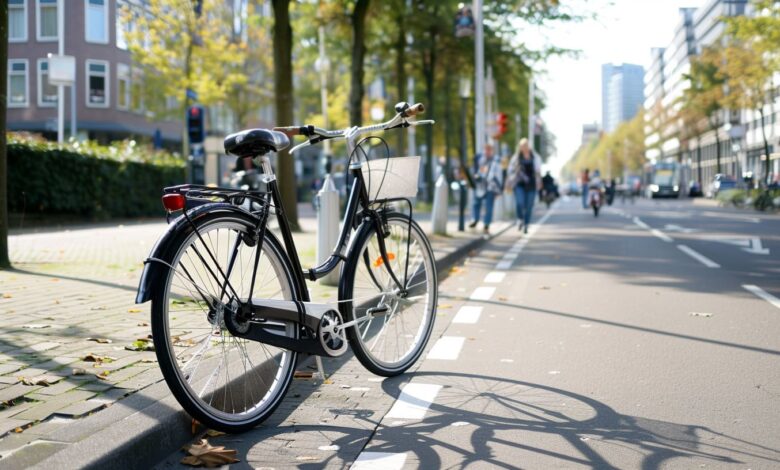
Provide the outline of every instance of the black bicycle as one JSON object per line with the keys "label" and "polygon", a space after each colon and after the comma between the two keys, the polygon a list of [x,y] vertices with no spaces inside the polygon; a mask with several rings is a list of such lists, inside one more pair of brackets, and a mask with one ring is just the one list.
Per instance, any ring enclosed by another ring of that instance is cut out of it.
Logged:
{"label": "black bicycle", "polygon": [[[281,402],[291,382],[299,353],[335,357],[345,353],[349,344],[360,362],[376,375],[391,376],[403,373],[420,357],[431,335],[437,304],[437,279],[434,257],[426,235],[412,217],[410,197],[416,194],[419,157],[399,157],[368,160],[359,137],[368,133],[434,123],[409,119],[425,110],[421,104],[398,103],[396,117],[382,124],[331,131],[309,126],[246,130],[226,137],[225,152],[241,158],[253,158],[259,166],[264,189],[256,191],[186,185],[165,188],[162,200],[170,216],[178,214],[146,260],[136,300],[137,304],[151,300],[152,333],[158,361],[168,386],[184,409],[208,427],[227,432],[239,432],[251,428],[269,416]],[[290,151],[331,139],[346,139],[353,182],[338,243],[325,263],[304,271],[301,267],[268,154],[288,148],[291,136],[305,136],[307,140]],[[341,266],[337,304],[311,303],[305,280],[317,280]],[[268,228],[270,215],[276,215],[282,242]]]}

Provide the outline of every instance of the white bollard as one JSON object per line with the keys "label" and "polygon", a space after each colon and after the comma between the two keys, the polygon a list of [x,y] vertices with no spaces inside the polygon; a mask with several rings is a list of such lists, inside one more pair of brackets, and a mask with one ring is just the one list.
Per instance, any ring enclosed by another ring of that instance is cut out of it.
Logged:
{"label": "white bollard", "polygon": [[511,221],[515,220],[516,215],[515,204],[515,197],[513,193],[504,192],[502,197],[504,202],[504,208],[505,212],[504,213],[507,221]]}
{"label": "white bollard", "polygon": [[[332,253],[338,241],[340,216],[339,209],[339,195],[335,185],[330,174],[326,175],[321,190],[317,193],[318,201],[318,210],[317,257],[318,263],[324,262]],[[321,279],[322,284],[334,286],[338,285],[339,275],[339,270],[337,269],[332,272]]]}
{"label": "white bollard", "polygon": [[446,235],[447,231],[448,211],[448,185],[444,174],[440,175],[435,184],[434,200],[432,210],[432,219],[433,233],[442,235]]}

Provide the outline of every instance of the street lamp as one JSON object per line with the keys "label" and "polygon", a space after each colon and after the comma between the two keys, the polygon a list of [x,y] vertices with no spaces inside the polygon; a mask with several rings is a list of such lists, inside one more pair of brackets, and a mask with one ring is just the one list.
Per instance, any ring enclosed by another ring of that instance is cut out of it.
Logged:
{"label": "street lamp", "polygon": [[458,182],[459,200],[459,210],[458,231],[465,231],[466,183],[470,178],[467,167],[467,109],[468,103],[471,93],[471,83],[468,77],[461,77],[459,84],[459,95],[461,99],[461,134],[460,157],[460,165],[461,177]]}

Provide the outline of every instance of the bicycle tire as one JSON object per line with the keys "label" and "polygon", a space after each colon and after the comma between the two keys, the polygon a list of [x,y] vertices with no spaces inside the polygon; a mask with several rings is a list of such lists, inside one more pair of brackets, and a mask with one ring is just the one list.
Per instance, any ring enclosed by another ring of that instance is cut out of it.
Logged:
{"label": "bicycle tire", "polygon": [[[386,301],[391,312],[375,318],[385,318],[381,327],[371,319],[347,329],[347,337],[355,355],[364,367],[375,374],[388,377],[399,375],[413,365],[421,355],[430,337],[436,313],[438,284],[434,257],[429,241],[418,224],[407,216],[399,213],[389,213],[386,218],[391,235],[386,238],[388,258],[398,279],[410,289],[410,295],[403,300],[389,290],[395,286],[386,269],[382,267],[383,262],[378,248],[376,226],[372,223],[366,223],[356,236],[355,242],[343,270],[339,296],[342,314],[347,322],[366,316],[369,308],[376,307]],[[381,339],[384,350],[388,349],[389,340],[381,338],[384,332],[386,338],[391,336],[388,327],[391,323],[396,334],[394,338],[398,341],[402,338],[409,347],[395,358],[380,357],[376,347]],[[413,255],[412,262],[405,277],[404,271],[405,260]],[[408,250],[406,250],[406,240],[411,225],[411,237]],[[418,307],[416,316],[411,310],[411,306]],[[423,300],[422,305],[414,300]],[[368,339],[372,339],[374,344],[369,344]],[[403,333],[399,335],[399,326]],[[413,336],[410,342],[407,336]]]}
{"label": "bicycle tire", "polygon": [[[233,212],[227,213],[207,213],[184,226],[164,258],[170,268],[164,285],[152,295],[152,329],[156,355],[165,380],[179,403],[192,417],[212,429],[232,433],[245,431],[255,426],[270,416],[283,399],[292,381],[298,353],[231,336],[215,311],[213,319],[203,307],[204,298],[223,288],[208,277],[206,267],[215,268],[221,259],[220,243],[221,229],[228,235],[235,231],[232,247],[246,250],[235,257],[234,270],[228,274],[236,290],[247,293],[247,272],[241,272],[241,285],[234,276],[236,263],[253,269],[257,243],[252,248],[237,235],[253,233],[255,223],[249,215]],[[254,297],[262,297],[272,290],[279,290],[278,298],[297,299],[292,269],[277,239],[271,233],[265,233],[257,272],[265,272],[265,277],[256,279]],[[269,324],[277,333],[299,338],[299,329],[293,324]],[[190,336],[193,330],[179,318],[188,313],[187,320],[201,330],[207,330],[202,340]],[[221,345],[222,359],[207,354],[214,344]],[[205,252],[202,259],[195,255],[196,251],[204,252],[207,242],[215,253],[213,259]],[[194,347],[200,349],[186,363],[185,358]],[[216,378],[211,394],[207,396],[207,387]],[[186,367],[200,354],[191,371]],[[191,300],[180,295],[185,291],[192,295]],[[191,302],[193,311],[186,312],[187,302]],[[226,377],[220,386],[223,364]],[[201,388],[205,377],[209,377],[200,393],[195,388]],[[267,278],[272,271],[277,284]],[[215,373],[208,368],[219,365]],[[231,378],[231,371],[238,372]],[[225,245],[231,245],[229,237]],[[205,259],[202,266],[196,265]]]}

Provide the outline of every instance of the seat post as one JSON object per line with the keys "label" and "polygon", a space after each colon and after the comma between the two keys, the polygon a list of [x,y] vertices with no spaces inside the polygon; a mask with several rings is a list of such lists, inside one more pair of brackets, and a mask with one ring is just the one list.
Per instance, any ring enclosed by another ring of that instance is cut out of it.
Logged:
{"label": "seat post", "polygon": [[276,180],[272,165],[271,164],[270,159],[267,155],[263,155],[253,159],[255,163],[260,167],[262,176],[261,177],[262,182],[267,184],[271,182]]}

